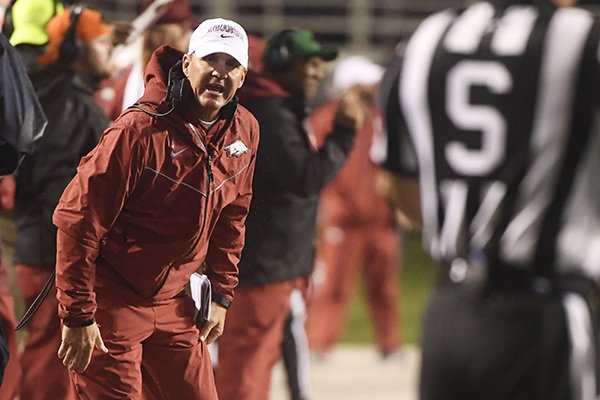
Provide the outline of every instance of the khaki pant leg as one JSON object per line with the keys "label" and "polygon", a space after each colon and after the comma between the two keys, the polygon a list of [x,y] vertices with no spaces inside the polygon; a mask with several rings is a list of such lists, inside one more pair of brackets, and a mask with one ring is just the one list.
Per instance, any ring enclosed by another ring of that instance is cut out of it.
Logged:
{"label": "khaki pant leg", "polygon": [[193,320],[195,309],[192,299],[185,294],[162,302],[153,307],[156,317],[156,329],[152,336],[143,342],[143,351],[142,366],[144,381],[144,400],[218,400],[211,360],[206,344],[199,340],[199,332]]}
{"label": "khaki pant leg", "polygon": [[399,287],[398,283],[399,265],[399,251],[400,245],[399,236],[395,229],[387,227],[373,227],[363,233],[363,240],[368,243],[368,248],[364,272],[366,299],[374,326],[375,340],[380,351],[385,354],[396,349],[402,341],[401,334],[398,329],[399,307]]}
{"label": "khaki pant leg", "polygon": [[235,299],[228,313],[224,333],[219,340],[219,364],[217,370],[217,386],[220,400],[268,400],[270,390],[272,369],[280,357],[284,323],[290,311],[289,303],[292,285],[288,282],[274,284],[237,288]]}
{"label": "khaki pant leg", "polygon": [[[155,313],[152,307],[146,306],[135,306],[123,301],[117,290],[113,290],[109,293],[100,290],[96,293],[98,306],[95,317],[100,329],[103,340],[110,353],[104,354],[95,349],[89,368],[81,374],[71,372],[71,377],[80,400],[108,400],[119,399],[138,400],[142,399],[142,375],[141,371],[143,347],[142,343],[153,334],[155,327]],[[123,287],[124,292],[130,290]]]}
{"label": "khaki pant leg", "polygon": [[358,285],[365,246],[364,238],[360,235],[357,229],[350,229],[333,226],[328,226],[323,231],[323,236],[320,240],[318,257],[322,263],[322,275],[316,279],[314,291],[308,301],[309,307],[308,311],[307,332],[311,350],[322,353],[329,351],[342,337],[346,324],[349,307]]}

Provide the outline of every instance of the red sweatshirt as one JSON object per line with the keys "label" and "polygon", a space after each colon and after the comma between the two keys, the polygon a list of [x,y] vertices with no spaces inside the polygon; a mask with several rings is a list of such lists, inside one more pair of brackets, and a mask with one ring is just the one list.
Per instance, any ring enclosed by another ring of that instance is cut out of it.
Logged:
{"label": "red sweatshirt", "polygon": [[[181,292],[192,273],[205,261],[207,273],[212,283],[215,297],[225,303],[232,300],[233,290],[237,283],[237,265],[244,243],[246,218],[252,195],[252,180],[259,137],[258,122],[245,108],[239,106],[231,117],[224,115],[207,131],[183,113],[174,112],[164,117],[152,116],[141,110],[133,108],[126,110],[104,134],[98,146],[81,161],[77,174],[65,191],[54,214],[53,222],[58,228],[57,251],[57,284],[60,316],[68,324],[75,326],[93,318],[96,307],[94,285],[105,285],[131,302],[152,302],[171,297]],[[141,106],[154,112],[166,109],[166,72],[182,57],[182,53],[168,47],[161,47],[154,54],[146,70],[146,88],[143,101],[158,104]],[[213,145],[207,139],[226,127],[226,133]]]}

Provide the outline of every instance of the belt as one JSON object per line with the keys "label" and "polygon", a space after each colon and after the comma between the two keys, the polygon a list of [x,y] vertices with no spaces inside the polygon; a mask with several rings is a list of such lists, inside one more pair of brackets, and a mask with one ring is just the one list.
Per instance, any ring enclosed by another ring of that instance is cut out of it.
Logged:
{"label": "belt", "polygon": [[442,270],[441,283],[458,287],[468,294],[475,294],[479,297],[491,294],[509,294],[526,293],[543,295],[553,293],[577,293],[587,298],[591,295],[598,295],[598,287],[592,279],[580,274],[561,274],[550,277],[533,274],[528,268],[507,265],[491,266],[484,263],[479,263],[475,260],[470,262],[462,258],[457,258],[451,261],[442,264]]}

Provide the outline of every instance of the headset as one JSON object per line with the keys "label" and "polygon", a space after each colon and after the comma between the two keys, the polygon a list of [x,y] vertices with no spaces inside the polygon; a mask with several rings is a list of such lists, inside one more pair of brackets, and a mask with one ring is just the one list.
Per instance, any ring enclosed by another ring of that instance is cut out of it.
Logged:
{"label": "headset", "polygon": [[80,45],[76,36],[76,29],[78,21],[81,15],[85,11],[85,6],[81,5],[75,5],[70,8],[71,12],[70,23],[59,48],[59,59],[66,64],[73,62],[77,59]]}
{"label": "headset", "polygon": [[285,29],[268,41],[267,47],[263,56],[263,62],[266,69],[274,73],[284,72],[288,67],[293,56],[290,41],[291,34],[295,32],[293,29]]}
{"label": "headset", "polygon": [[167,101],[173,109],[187,103],[188,99],[194,94],[189,80],[184,73],[182,69],[182,62],[180,59],[174,66],[169,69],[167,87]]}

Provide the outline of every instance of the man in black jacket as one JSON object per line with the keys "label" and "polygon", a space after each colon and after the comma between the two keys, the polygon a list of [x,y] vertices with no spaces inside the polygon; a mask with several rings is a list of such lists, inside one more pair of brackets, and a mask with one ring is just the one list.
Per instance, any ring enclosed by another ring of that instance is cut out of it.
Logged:
{"label": "man in black jacket", "polygon": [[[18,286],[26,304],[31,304],[54,268],[56,253],[56,230],[51,221],[52,214],[64,189],[74,176],[81,157],[88,153],[97,143],[102,133],[109,123],[94,98],[94,89],[98,82],[110,73],[110,56],[112,49],[111,28],[103,22],[100,13],[81,7],[74,7],[52,18],[48,26],[49,43],[39,61],[45,68],[31,77],[49,122],[45,133],[32,157],[26,158],[17,175],[17,191],[15,217],[18,232],[14,258],[16,266]],[[50,398],[70,400],[75,398],[70,384],[67,370],[56,356],[61,341],[56,297],[52,293],[46,299],[28,326],[28,334],[22,358],[23,376],[22,380],[21,399],[35,399]]]}
{"label": "man in black jacket", "polygon": [[315,250],[316,222],[319,194],[320,190],[335,177],[342,166],[353,143],[356,127],[360,125],[362,117],[357,98],[351,95],[344,98],[337,117],[335,129],[321,149],[317,150],[311,137],[304,127],[307,102],[314,98],[323,75],[323,63],[334,59],[337,55],[336,49],[319,44],[309,31],[285,30],[269,40],[262,58],[265,69],[264,76],[257,76],[250,71],[246,81],[247,87],[240,100],[257,118],[261,127],[261,139],[257,157],[253,188],[254,195],[246,225],[246,242],[239,265],[240,282],[236,292],[236,299],[229,311],[225,331],[219,342],[219,364],[217,376],[217,388],[221,399],[230,400],[268,399],[271,371],[279,357],[285,319],[289,313],[290,296],[295,281],[308,276],[312,267]]}

